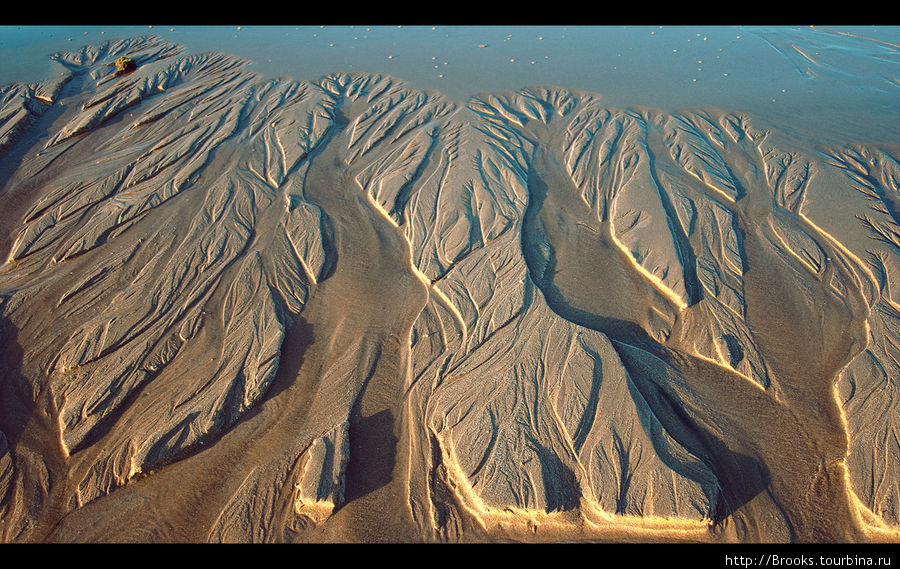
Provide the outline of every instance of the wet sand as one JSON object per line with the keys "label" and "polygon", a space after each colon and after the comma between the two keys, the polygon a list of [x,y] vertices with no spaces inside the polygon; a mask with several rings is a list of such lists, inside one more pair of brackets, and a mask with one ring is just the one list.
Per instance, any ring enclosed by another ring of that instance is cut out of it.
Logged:
{"label": "wet sand", "polygon": [[[853,110],[806,129],[740,108],[613,106],[603,93],[554,84],[481,92],[463,100],[380,72],[334,72],[315,79],[272,78],[255,70],[251,60],[221,51],[198,53],[158,35],[144,35],[52,55],[63,74],[47,81],[6,85],[2,109],[0,333],[4,346],[0,379],[0,529],[5,542],[765,542],[895,542],[899,540],[894,425],[900,309],[891,295],[900,261],[900,219],[897,215],[900,142],[886,127],[847,129]],[[846,36],[867,57],[894,53],[890,44]],[[808,32],[756,32],[778,49]],[[119,75],[109,64],[125,55],[137,69]]]}

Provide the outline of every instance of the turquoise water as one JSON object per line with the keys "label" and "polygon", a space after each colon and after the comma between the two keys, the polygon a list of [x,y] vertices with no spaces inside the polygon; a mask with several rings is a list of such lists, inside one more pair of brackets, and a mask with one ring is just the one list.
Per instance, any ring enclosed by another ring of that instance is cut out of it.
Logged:
{"label": "turquoise water", "polygon": [[438,90],[460,101],[482,91],[496,91],[538,84],[580,89],[602,94],[611,107],[644,106],[669,110],[687,107],[710,106],[750,112],[803,123],[837,109],[850,110],[862,120],[883,123],[884,113],[900,112],[900,26],[864,26],[836,28],[705,26],[170,26],[0,26],[0,83],[38,81],[51,72],[48,54],[110,39],[152,33],[185,45],[192,52],[219,50],[253,59],[253,68],[265,76],[288,76],[298,79],[315,79],[335,71],[386,73],[406,80],[412,87]]}

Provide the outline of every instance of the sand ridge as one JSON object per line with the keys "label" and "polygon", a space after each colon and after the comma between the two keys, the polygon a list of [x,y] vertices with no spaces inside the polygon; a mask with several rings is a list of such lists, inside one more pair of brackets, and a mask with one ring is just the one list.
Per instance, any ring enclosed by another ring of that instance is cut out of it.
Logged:
{"label": "sand ridge", "polygon": [[[897,539],[893,374],[900,312],[890,293],[897,264],[897,147],[886,143],[820,148],[801,146],[738,112],[704,108],[679,112],[607,108],[596,94],[543,86],[476,95],[464,103],[412,88],[387,75],[337,72],[315,81],[263,80],[241,59],[218,52],[195,54],[152,35],[54,55],[69,71],[58,83],[10,89],[0,151],[22,156],[0,194],[8,251],[0,276],[3,359],[0,461],[0,527],[5,541],[307,541],[881,541]],[[827,228],[805,214],[811,196],[835,186],[859,204],[841,225]],[[119,77],[107,63],[125,54],[136,60],[137,70]],[[865,250],[853,250],[841,238],[846,232],[873,236]]]}

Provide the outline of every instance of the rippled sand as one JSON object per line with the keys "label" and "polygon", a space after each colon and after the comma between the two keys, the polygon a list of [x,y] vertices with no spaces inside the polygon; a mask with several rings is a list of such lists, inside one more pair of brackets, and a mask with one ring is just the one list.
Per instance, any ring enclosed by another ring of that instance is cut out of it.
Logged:
{"label": "rippled sand", "polygon": [[[221,52],[193,53],[158,36],[140,36],[53,55],[67,71],[56,80],[2,87],[0,145],[2,151],[0,321],[0,527],[4,541],[303,542],[459,541],[880,542],[900,540],[896,380],[900,377],[900,307],[891,295],[900,269],[900,140],[855,138],[840,144],[798,138],[738,109],[613,108],[596,93],[547,85],[485,93],[460,101],[380,73],[334,73],[315,80],[269,79],[248,68],[251,61]],[[137,70],[119,75],[109,64],[122,55],[134,59]]]}

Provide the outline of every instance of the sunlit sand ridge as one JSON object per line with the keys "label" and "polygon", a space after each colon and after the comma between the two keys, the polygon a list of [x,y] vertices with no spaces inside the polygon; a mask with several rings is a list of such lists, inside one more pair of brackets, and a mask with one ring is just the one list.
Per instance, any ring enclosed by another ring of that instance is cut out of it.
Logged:
{"label": "sunlit sand ridge", "polygon": [[[0,195],[4,259],[0,277],[3,352],[0,397],[0,525],[4,541],[312,542],[319,541],[502,541],[843,542],[899,540],[895,377],[900,377],[900,305],[892,296],[900,260],[900,146],[883,140],[822,146],[795,140],[736,110],[610,109],[598,94],[545,86],[477,95],[462,103],[378,73],[335,73],[314,81],[262,78],[243,59],[218,52],[194,54],[154,35],[54,55],[68,72],[53,83],[5,86],[0,137],[7,179]],[[808,204],[823,192],[842,196],[841,212],[825,222],[809,214]],[[124,55],[136,61],[136,70],[119,75],[109,64]]]}

